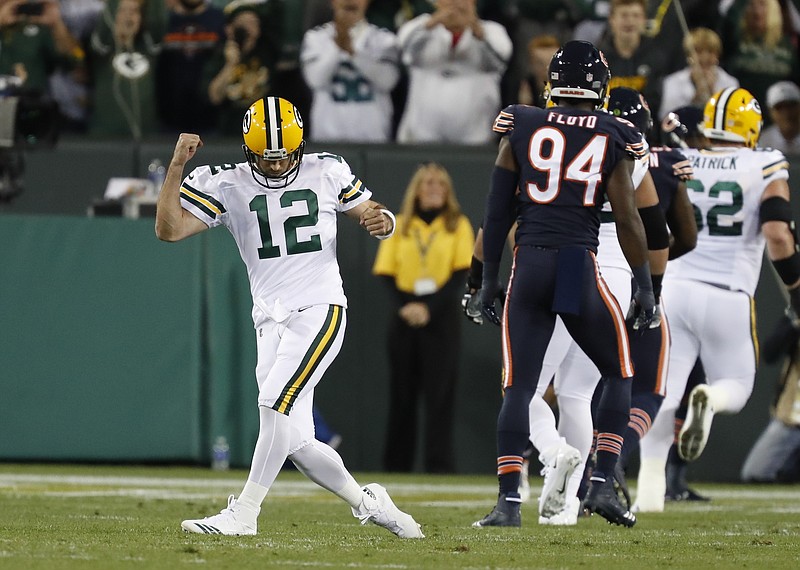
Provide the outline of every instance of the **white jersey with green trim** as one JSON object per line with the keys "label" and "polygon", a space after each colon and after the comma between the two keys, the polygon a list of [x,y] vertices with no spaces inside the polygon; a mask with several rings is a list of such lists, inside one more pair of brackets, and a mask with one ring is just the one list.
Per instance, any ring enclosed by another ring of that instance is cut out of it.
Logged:
{"label": "white jersey with green trim", "polygon": [[336,255],[337,227],[337,214],[348,210],[369,199],[372,194],[352,172],[346,161],[338,155],[319,153],[304,155],[296,179],[285,188],[269,189],[256,182],[248,162],[195,168],[183,181],[180,191],[181,206],[210,227],[225,225],[232,234],[247,269],[253,300],[253,320],[256,327],[266,319],[283,322],[291,311],[315,304],[334,304],[346,307],[346,299]]}
{"label": "white jersey with green trim", "polygon": [[773,180],[788,179],[788,164],[782,152],[770,149],[754,149],[735,147],[718,147],[706,150],[688,149],[683,151],[693,168],[695,178],[686,182],[689,197],[693,205],[698,225],[697,248],[668,263],[666,277],[699,281],[754,295],[760,274],[765,244],[759,219],[759,211],[764,191]]}

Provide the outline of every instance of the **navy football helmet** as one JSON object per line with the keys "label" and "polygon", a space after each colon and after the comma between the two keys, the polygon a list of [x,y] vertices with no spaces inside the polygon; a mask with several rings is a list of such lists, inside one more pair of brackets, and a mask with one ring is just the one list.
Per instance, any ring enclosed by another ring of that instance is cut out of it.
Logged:
{"label": "navy football helmet", "polygon": [[624,87],[612,88],[609,95],[608,111],[615,116],[625,119],[632,123],[642,134],[646,136],[652,127],[653,123],[651,112],[649,106],[643,96],[637,91],[633,89]]}
{"label": "navy football helmet", "polygon": [[596,100],[595,108],[605,107],[607,96],[607,89],[610,78],[610,70],[603,54],[592,43],[578,40],[574,40],[565,43],[554,55],[550,63],[548,73],[548,97],[552,99],[568,98]]}
{"label": "navy football helmet", "polygon": [[664,138],[663,143],[669,146],[680,148],[695,147],[700,146],[697,141],[702,140],[704,136],[701,130],[704,118],[704,112],[702,108],[694,106],[685,106],[676,109],[667,114],[662,121],[661,125]]}

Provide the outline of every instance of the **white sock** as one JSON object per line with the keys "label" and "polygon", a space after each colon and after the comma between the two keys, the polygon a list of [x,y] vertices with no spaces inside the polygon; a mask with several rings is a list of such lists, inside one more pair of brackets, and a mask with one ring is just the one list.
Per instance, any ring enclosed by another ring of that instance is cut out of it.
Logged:
{"label": "white sock", "polygon": [[338,496],[348,503],[352,508],[356,509],[360,506],[363,496],[360,486],[345,467],[340,455],[329,446],[317,440],[313,441],[299,450],[289,457],[299,470],[311,480]]}
{"label": "white sock", "polygon": [[666,478],[665,473],[666,461],[659,458],[642,458],[641,460],[637,483],[637,489],[636,498],[634,502],[639,512],[663,512],[664,506],[666,487]]}
{"label": "white sock", "polygon": [[[265,406],[259,406],[260,427],[248,478],[248,482],[256,483],[263,489],[269,490],[281,469],[288,455],[290,439],[290,418],[285,415]],[[257,500],[260,493],[259,488],[253,488],[253,501]],[[260,507],[260,502],[256,505]]]}
{"label": "white sock", "polygon": [[237,503],[246,506],[251,509],[258,511],[266,496],[269,490],[270,489],[248,479],[241,493],[237,499]]}
{"label": "white sock", "polygon": [[710,403],[715,413],[723,413],[734,414],[740,412],[747,402],[753,389],[748,390],[742,383],[735,380],[722,379],[716,381],[707,387],[707,392],[710,397]]}
{"label": "white sock", "polygon": [[530,440],[539,452],[542,462],[545,463],[550,459],[550,455],[544,455],[557,448],[562,440],[556,428],[555,417],[551,408],[540,395],[534,395],[530,402],[529,411],[530,433]]}

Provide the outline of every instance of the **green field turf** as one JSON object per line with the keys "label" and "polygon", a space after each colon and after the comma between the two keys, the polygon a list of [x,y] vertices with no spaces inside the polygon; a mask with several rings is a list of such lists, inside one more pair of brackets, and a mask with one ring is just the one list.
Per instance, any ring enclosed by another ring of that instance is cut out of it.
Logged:
{"label": "green field turf", "polygon": [[[396,503],[422,523],[426,539],[403,541],[376,525],[360,526],[345,504],[292,471],[282,473],[262,509],[257,537],[227,537],[184,534],[179,521],[214,514],[225,506],[228,494],[240,492],[246,471],[215,472],[199,468],[19,465],[0,464],[0,569],[50,569],[307,568],[411,569],[416,568],[510,569],[515,568],[601,568],[611,570],[663,568],[751,568],[763,570],[800,569],[800,488],[788,486],[698,485],[698,490],[712,497],[712,503],[667,504],[665,513],[641,515],[634,529],[611,526],[597,516],[580,520],[576,527],[539,527],[534,501],[524,505],[522,529],[474,529],[469,525],[492,509],[496,492],[495,478],[488,476],[442,476],[362,474],[357,477],[361,483],[380,482],[388,489]],[[538,494],[541,478],[531,478],[534,496]]]}

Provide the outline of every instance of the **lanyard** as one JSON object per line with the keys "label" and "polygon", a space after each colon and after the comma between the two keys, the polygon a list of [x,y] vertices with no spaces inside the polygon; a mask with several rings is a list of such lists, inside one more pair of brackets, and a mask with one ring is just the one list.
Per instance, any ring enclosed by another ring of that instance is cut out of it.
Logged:
{"label": "lanyard", "polygon": [[426,242],[423,243],[419,229],[416,229],[414,233],[414,237],[417,244],[419,250],[422,263],[423,266],[426,266],[426,258],[429,250],[436,236],[437,232],[431,232]]}

